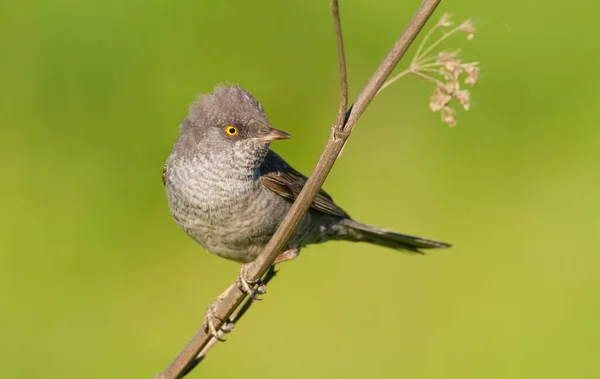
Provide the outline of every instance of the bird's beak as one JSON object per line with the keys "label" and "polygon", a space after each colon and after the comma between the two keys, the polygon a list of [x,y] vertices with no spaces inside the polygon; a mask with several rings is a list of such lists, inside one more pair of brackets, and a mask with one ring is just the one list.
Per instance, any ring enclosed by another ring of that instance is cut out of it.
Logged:
{"label": "bird's beak", "polygon": [[271,129],[268,133],[259,137],[254,138],[255,141],[259,141],[264,142],[275,140],[287,139],[291,138],[291,135],[283,131],[276,129]]}

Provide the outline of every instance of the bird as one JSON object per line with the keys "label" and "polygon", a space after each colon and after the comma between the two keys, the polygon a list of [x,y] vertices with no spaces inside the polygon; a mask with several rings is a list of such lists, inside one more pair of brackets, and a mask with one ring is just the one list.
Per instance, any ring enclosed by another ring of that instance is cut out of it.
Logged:
{"label": "bird", "polygon": [[[201,95],[190,106],[188,116],[180,123],[180,133],[164,166],[162,175],[171,214],[179,227],[209,253],[241,263],[249,263],[258,257],[275,232],[307,181],[307,177],[296,170],[270,148],[272,141],[287,139],[291,137],[287,132],[271,127],[263,107],[252,94],[238,85],[217,85],[212,93]],[[312,202],[295,233],[274,262],[279,263],[296,258],[303,247],[333,240],[365,242],[411,253],[421,253],[426,249],[451,247],[448,243],[398,233],[358,222],[336,204],[331,196],[321,189]]]}

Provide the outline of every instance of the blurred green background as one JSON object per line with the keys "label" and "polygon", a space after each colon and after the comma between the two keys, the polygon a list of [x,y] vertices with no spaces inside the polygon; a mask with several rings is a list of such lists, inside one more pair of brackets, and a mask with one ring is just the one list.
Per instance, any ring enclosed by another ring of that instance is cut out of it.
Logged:
{"label": "blurred green background", "polygon": [[[450,10],[458,21],[475,16],[479,31],[472,43],[459,34],[446,47],[463,47],[465,59],[481,61],[482,78],[473,92],[472,111],[460,113],[457,128],[450,129],[427,109],[431,87],[422,80],[408,77],[381,94],[366,112],[324,186],[354,218],[383,227],[455,243],[454,249],[414,257],[378,247],[340,242],[306,248],[296,262],[284,264],[265,297],[238,326],[227,343],[217,346],[190,378],[587,378],[600,377],[600,175],[600,130],[598,123],[600,49],[592,39],[598,34],[598,5],[590,1],[570,8],[562,2],[446,0],[433,19]],[[210,92],[216,83],[231,81],[248,88],[263,104],[273,125],[295,136],[273,147],[298,169],[309,174],[327,138],[337,108],[338,84],[335,40],[328,1],[285,2],[261,0],[251,2],[151,1],[41,1],[0,3],[0,149],[2,216],[0,220],[0,354],[4,378],[151,378],[170,362],[201,324],[206,307],[237,275],[238,265],[207,254],[174,225],[159,176],[190,103],[199,92]],[[420,2],[342,0],[340,4],[348,58],[351,99],[360,91]]]}

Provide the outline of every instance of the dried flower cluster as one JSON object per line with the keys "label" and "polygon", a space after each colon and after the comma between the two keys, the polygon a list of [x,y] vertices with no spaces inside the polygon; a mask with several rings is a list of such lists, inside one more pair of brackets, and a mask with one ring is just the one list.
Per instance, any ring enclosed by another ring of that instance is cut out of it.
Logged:
{"label": "dried flower cluster", "polygon": [[[467,40],[472,40],[477,30],[470,21],[465,21],[457,26],[450,20],[451,16],[446,12],[430,31],[425,36],[408,68],[395,76],[383,85],[380,91],[407,74],[412,74],[433,83],[435,88],[430,100],[429,108],[434,112],[440,112],[442,121],[452,127],[456,125],[456,111],[449,105],[452,99],[456,100],[465,111],[470,109],[470,90],[460,88],[461,80],[467,86],[474,86],[479,78],[480,72],[477,62],[463,63],[459,58],[460,50],[448,51],[442,51],[433,55],[432,51],[443,41],[457,32],[463,32],[467,34]],[[430,38],[438,29],[443,32],[441,37],[426,47]]]}

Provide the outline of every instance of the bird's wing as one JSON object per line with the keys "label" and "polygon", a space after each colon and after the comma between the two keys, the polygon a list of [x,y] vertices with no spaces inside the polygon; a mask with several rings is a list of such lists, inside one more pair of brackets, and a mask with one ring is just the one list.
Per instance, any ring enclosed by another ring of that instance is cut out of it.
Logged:
{"label": "bird's wing", "polygon": [[[298,196],[303,187],[307,181],[307,177],[295,170],[273,151],[269,150],[261,167],[261,180],[263,185],[270,190],[287,199],[294,201]],[[311,205],[312,209],[331,215],[346,218],[351,218],[345,211],[335,204],[331,196],[321,189],[320,189]]]}

